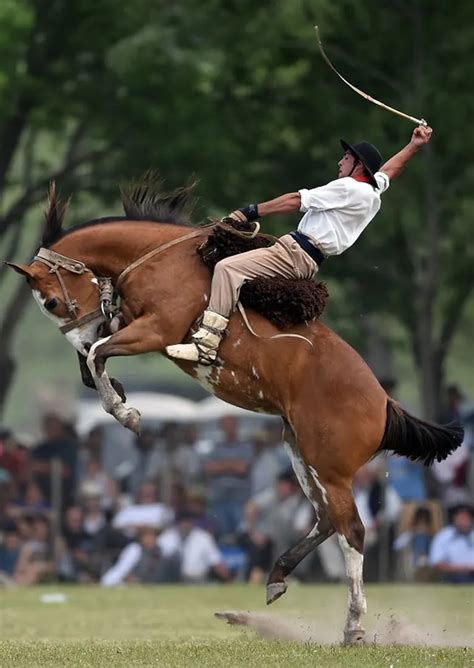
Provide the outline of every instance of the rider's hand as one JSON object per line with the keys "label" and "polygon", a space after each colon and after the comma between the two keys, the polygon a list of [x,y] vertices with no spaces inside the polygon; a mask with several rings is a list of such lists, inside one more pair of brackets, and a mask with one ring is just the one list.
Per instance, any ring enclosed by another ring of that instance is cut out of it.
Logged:
{"label": "rider's hand", "polygon": [[411,144],[412,144],[418,147],[421,147],[429,142],[431,138],[432,132],[432,128],[428,127],[420,125],[420,126],[416,127],[412,135],[411,140]]}
{"label": "rider's hand", "polygon": [[244,213],[238,210],[236,210],[232,212],[227,216],[229,217],[237,221],[237,222],[241,222],[243,223],[248,222],[248,220]]}

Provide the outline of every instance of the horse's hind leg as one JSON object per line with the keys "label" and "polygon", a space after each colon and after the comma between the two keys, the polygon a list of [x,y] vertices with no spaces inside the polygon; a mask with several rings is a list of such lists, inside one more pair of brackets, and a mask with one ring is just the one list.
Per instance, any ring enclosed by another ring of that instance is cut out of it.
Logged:
{"label": "horse's hind leg", "polygon": [[304,558],[320,544],[335,532],[326,510],[327,501],[324,491],[316,482],[314,476],[304,462],[297,448],[294,433],[288,422],[284,419],[284,439],[293,467],[302,489],[315,510],[316,522],[309,534],[278,558],[269,576],[267,583],[267,604],[272,603],[285,593],[287,588],[285,579]]}
{"label": "horse's hind leg", "polygon": [[319,545],[335,532],[330,524],[327,517],[318,517],[313,529],[301,540],[294,546],[288,550],[278,558],[269,576],[266,588],[267,594],[267,605],[271,604],[287,591],[287,586],[284,578],[290,574],[299,563]]}
{"label": "horse's hind leg", "polygon": [[338,490],[331,492],[332,502],[329,510],[332,522],[337,532],[339,544],[344,556],[348,586],[348,605],[347,616],[344,631],[344,644],[358,644],[363,643],[365,634],[362,624],[362,618],[367,609],[365,596],[363,588],[363,547],[365,530],[354,502],[351,489]]}

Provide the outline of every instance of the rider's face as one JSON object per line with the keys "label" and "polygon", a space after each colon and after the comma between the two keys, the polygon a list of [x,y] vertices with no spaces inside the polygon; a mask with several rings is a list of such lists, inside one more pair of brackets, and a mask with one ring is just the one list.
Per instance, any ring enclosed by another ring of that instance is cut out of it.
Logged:
{"label": "rider's face", "polygon": [[338,163],[339,171],[338,178],[346,177],[350,175],[353,169],[354,165],[357,161],[353,154],[348,151],[346,151],[341,159]]}

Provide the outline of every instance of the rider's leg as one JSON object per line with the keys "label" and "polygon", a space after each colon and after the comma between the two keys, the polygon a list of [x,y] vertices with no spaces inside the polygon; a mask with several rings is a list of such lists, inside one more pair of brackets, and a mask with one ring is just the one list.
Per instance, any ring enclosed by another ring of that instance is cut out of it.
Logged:
{"label": "rider's leg", "polygon": [[211,288],[211,297],[200,328],[192,338],[192,344],[168,346],[166,350],[171,357],[209,364],[216,359],[217,351],[230,315],[236,306],[243,283],[260,276],[268,277],[281,276],[288,278],[312,278],[317,271],[317,265],[300,247],[290,235],[285,235],[273,247],[254,250],[227,258],[219,262],[215,268]]}

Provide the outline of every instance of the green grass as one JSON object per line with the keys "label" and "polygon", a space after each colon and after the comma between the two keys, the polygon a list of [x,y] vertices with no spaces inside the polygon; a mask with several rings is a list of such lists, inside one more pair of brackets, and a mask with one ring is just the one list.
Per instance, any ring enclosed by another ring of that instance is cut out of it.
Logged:
{"label": "green grass", "polygon": [[[55,587],[0,591],[0,666],[134,666],[282,666],[352,666],[399,668],[407,666],[473,666],[473,651],[461,645],[472,645],[473,625],[473,589],[426,586],[368,586],[369,612],[366,620],[369,639],[373,639],[374,632],[400,619],[404,632],[411,632],[425,646],[415,647],[370,644],[362,648],[344,648],[337,645],[344,619],[346,594],[343,587],[292,585],[286,595],[271,608],[264,607],[264,589],[244,586],[131,588],[104,591],[96,587]],[[312,638],[312,643],[263,639],[252,629],[229,626],[214,618],[215,610],[249,610],[276,621],[277,629],[296,629],[298,635]],[[67,601],[61,604],[46,604],[40,601],[43,595],[52,591],[65,593]],[[436,647],[452,643],[458,647]],[[384,643],[397,639],[385,636]]]}

